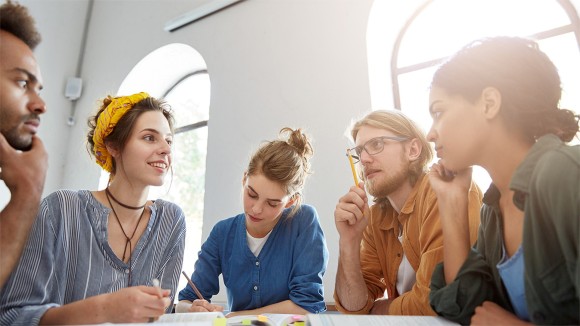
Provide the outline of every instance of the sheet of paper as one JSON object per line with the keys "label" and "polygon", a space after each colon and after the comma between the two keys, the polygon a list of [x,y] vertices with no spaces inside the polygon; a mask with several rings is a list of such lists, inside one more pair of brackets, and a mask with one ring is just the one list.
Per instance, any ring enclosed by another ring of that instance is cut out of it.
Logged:
{"label": "sheet of paper", "polygon": [[343,325],[355,326],[359,325],[361,326],[410,325],[414,326],[453,325],[459,325],[441,317],[429,316],[388,316],[366,315],[327,314],[307,314],[307,325],[314,326],[345,326]]}
{"label": "sheet of paper", "polygon": [[166,314],[160,317],[154,324],[160,325],[171,326],[213,326],[213,321],[217,318],[225,318],[222,312],[200,312],[198,313],[186,313]]}

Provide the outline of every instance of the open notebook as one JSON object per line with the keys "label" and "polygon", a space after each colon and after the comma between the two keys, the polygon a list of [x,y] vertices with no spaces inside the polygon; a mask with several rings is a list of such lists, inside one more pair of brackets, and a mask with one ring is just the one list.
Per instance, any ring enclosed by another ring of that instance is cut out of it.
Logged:
{"label": "open notebook", "polygon": [[441,317],[431,316],[388,316],[366,315],[328,314],[309,314],[305,316],[301,315],[281,314],[272,314],[237,316],[225,319],[223,313],[217,312],[210,313],[191,313],[169,314],[163,316],[155,323],[167,324],[167,326],[187,325],[190,326],[239,326],[243,325],[274,326],[342,326],[346,325],[351,326],[369,326],[402,325],[426,326],[439,325],[448,326],[459,325]]}
{"label": "open notebook", "polygon": [[184,313],[166,314],[161,316],[155,323],[158,324],[165,324],[173,326],[189,325],[192,326],[213,326],[216,319],[221,319],[225,320],[225,316],[220,312],[200,312],[196,313]]}
{"label": "open notebook", "polygon": [[176,326],[176,324],[200,326],[236,326],[247,325],[270,326],[296,326],[305,325],[305,315],[279,314],[266,313],[259,315],[254,315],[236,316],[226,319],[221,312],[209,312],[207,313],[189,313],[167,314],[162,316],[156,323]]}
{"label": "open notebook", "polygon": [[303,315],[283,314],[265,313],[264,314],[258,315],[235,316],[227,319],[227,326],[255,325],[262,326],[305,326],[306,317]]}

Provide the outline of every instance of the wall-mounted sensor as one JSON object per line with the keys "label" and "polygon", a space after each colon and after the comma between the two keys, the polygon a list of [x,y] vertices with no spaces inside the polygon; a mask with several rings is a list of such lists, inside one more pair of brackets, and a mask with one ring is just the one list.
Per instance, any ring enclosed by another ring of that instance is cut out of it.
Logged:
{"label": "wall-mounted sensor", "polygon": [[81,78],[73,77],[69,77],[66,84],[65,91],[65,97],[70,100],[76,100],[81,97],[82,87],[82,80]]}

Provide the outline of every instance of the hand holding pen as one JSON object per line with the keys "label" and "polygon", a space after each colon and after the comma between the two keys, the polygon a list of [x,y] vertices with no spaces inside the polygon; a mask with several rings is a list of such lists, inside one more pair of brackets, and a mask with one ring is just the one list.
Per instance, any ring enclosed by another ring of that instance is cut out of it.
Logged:
{"label": "hand holding pen", "polygon": [[[155,289],[155,293],[158,298],[164,301],[164,311],[170,303],[169,296],[168,298],[169,292],[168,290],[163,290],[160,285],[160,281],[155,278],[152,280],[152,284]],[[149,318],[148,322],[151,323],[159,319],[159,315],[157,315],[153,317],[149,317]]]}

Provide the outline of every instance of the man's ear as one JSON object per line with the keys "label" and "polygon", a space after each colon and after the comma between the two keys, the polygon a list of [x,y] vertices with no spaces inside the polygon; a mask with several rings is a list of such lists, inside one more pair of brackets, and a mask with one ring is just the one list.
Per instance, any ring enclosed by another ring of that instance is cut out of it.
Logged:
{"label": "man's ear", "polygon": [[414,138],[409,141],[408,151],[407,155],[409,160],[413,161],[417,160],[420,156],[422,151],[422,146],[420,142],[417,138]]}
{"label": "man's ear", "polygon": [[284,208],[288,208],[292,206],[296,201],[300,195],[301,194],[297,193],[293,195],[286,204]]}
{"label": "man's ear", "polygon": [[492,119],[496,117],[499,113],[501,109],[502,97],[500,92],[497,88],[493,87],[485,87],[482,92],[481,99],[484,106],[484,114],[487,119]]}

